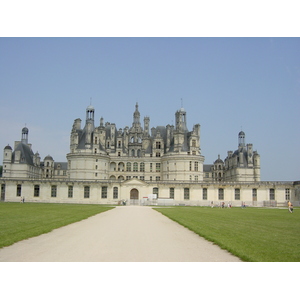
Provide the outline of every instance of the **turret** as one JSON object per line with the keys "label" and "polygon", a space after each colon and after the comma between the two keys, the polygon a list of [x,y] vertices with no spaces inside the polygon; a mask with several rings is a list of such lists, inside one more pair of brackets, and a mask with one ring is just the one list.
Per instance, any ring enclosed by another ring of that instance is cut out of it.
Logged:
{"label": "turret", "polygon": [[10,163],[12,159],[12,150],[11,146],[7,145],[4,149],[3,156],[3,163]]}
{"label": "turret", "polygon": [[175,129],[179,131],[185,131],[187,130],[186,121],[186,110],[185,112],[184,108],[182,108],[175,113],[176,123],[176,127]]}
{"label": "turret", "polygon": [[27,145],[28,143],[28,135],[29,131],[27,127],[24,127],[22,130],[22,134],[21,141],[22,143]]}

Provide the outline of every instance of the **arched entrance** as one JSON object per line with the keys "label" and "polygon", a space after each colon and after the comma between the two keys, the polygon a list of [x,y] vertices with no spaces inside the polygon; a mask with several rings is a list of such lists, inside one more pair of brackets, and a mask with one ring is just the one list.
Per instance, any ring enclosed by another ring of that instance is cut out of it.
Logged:
{"label": "arched entrance", "polygon": [[133,188],[130,192],[130,204],[132,205],[136,205],[140,204],[138,202],[139,196],[139,192],[138,190],[134,188],[134,190]]}
{"label": "arched entrance", "polygon": [[130,192],[130,199],[139,199],[139,193],[137,189],[132,189]]}

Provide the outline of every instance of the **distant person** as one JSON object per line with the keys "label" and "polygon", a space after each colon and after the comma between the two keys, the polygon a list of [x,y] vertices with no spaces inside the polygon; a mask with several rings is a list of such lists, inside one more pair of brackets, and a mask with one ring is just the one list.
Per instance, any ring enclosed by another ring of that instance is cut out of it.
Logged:
{"label": "distant person", "polygon": [[211,201],[211,208],[215,207],[214,206],[213,201]]}
{"label": "distant person", "polygon": [[288,209],[290,213],[293,213],[293,205],[289,200],[288,205]]}

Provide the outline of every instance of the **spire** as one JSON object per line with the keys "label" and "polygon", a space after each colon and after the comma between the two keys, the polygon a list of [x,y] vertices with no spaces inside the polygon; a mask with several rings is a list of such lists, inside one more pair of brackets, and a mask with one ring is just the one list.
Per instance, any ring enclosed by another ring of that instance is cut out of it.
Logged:
{"label": "spire", "polygon": [[133,115],[133,120],[134,118],[133,122],[133,126],[136,125],[140,125],[140,114],[138,110],[138,101],[135,106],[136,107],[135,111]]}

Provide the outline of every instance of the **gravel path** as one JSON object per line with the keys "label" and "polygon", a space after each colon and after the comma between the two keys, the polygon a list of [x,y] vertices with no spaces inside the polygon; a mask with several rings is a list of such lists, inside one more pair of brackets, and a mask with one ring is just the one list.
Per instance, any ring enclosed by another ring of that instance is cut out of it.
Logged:
{"label": "gravel path", "polygon": [[226,251],[200,237],[196,234],[148,207],[142,206],[122,206],[97,215],[76,223],[65,226],[43,235],[19,242],[11,246],[0,249],[0,261],[27,262],[226,262],[241,261]]}

